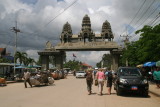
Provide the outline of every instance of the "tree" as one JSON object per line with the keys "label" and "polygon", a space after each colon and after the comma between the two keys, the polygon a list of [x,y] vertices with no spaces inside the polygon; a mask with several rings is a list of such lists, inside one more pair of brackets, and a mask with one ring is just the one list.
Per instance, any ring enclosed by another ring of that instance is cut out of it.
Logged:
{"label": "tree", "polygon": [[24,61],[27,56],[27,53],[23,52],[21,52],[17,51],[15,55],[15,57],[16,63],[18,59],[20,63],[20,66]]}
{"label": "tree", "polygon": [[141,29],[137,31],[136,30],[136,34],[140,34],[140,37],[138,41],[132,42],[127,44],[127,50],[125,49],[123,50],[123,54],[121,60],[122,61],[127,58],[130,66],[135,66],[135,65],[150,61],[158,61],[160,58],[159,49],[160,51],[160,24],[153,27],[149,26],[145,26]]}
{"label": "tree", "polygon": [[37,62],[36,63],[36,64],[41,66],[42,65],[41,61],[42,62],[41,56],[39,56],[39,58]]}
{"label": "tree", "polygon": [[64,68],[70,68],[72,70],[80,70],[82,66],[81,64],[83,64],[81,62],[73,60],[72,62],[71,60],[69,61],[64,64]]}
{"label": "tree", "polygon": [[33,65],[35,62],[35,60],[31,58],[28,58],[28,65],[33,66]]}
{"label": "tree", "polygon": [[102,60],[95,65],[99,68],[101,68],[101,63],[103,63],[103,67],[111,67],[112,62],[112,58],[111,54],[105,54],[102,56]]}

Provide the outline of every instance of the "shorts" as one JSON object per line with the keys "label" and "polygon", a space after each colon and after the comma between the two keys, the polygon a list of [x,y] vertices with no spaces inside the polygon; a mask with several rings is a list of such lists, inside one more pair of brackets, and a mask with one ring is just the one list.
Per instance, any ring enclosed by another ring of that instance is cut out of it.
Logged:
{"label": "shorts", "polygon": [[107,87],[112,87],[112,81],[107,81]]}

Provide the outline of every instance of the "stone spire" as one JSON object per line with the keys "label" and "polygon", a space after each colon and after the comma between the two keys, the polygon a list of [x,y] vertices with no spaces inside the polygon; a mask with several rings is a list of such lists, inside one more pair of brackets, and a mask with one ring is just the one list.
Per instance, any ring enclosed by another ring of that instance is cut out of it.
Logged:
{"label": "stone spire", "polygon": [[67,33],[72,35],[72,31],[71,26],[67,21],[66,24],[64,24],[63,28],[62,33]]}
{"label": "stone spire", "polygon": [[64,24],[62,32],[60,38],[62,43],[63,41],[65,43],[66,42],[70,42],[71,41],[72,33],[71,25],[67,22],[65,23],[67,24]]}
{"label": "stone spire", "polygon": [[112,38],[113,39],[114,38],[113,35],[110,23],[106,20],[103,24],[102,26],[102,30],[101,35],[103,38],[104,39],[108,39],[110,42]]}
{"label": "stone spire", "polygon": [[82,21],[82,31],[91,31],[91,26],[90,17],[89,19],[88,15],[85,15]]}
{"label": "stone spire", "polygon": [[85,43],[87,41],[84,39],[88,39],[89,43],[91,41],[93,41],[95,35],[92,30],[91,27],[90,17],[87,15],[86,14],[83,18],[82,22],[82,26],[79,36]]}

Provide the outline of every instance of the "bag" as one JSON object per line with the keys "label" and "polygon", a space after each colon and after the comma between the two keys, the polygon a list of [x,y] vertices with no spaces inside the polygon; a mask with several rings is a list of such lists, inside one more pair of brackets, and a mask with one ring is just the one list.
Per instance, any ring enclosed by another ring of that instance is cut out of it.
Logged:
{"label": "bag", "polygon": [[112,80],[113,76],[112,78],[112,73],[110,72],[109,71],[107,75],[108,79],[108,80]]}
{"label": "bag", "polygon": [[98,84],[98,80],[95,80],[95,84],[93,85],[97,86]]}

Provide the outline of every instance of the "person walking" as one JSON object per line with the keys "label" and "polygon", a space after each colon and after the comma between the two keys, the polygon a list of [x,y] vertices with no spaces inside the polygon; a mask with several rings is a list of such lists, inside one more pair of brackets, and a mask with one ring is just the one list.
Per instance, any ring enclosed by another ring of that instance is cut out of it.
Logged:
{"label": "person walking", "polygon": [[95,68],[93,72],[93,76],[95,80],[96,79],[96,75],[98,68]]}
{"label": "person walking", "polygon": [[157,88],[160,88],[160,72],[158,67],[157,70],[156,69],[153,73],[153,77],[155,82],[157,86]]}
{"label": "person walking", "polygon": [[105,75],[103,71],[103,69],[99,69],[97,73],[96,72],[96,77],[98,80],[98,85],[99,91],[99,95],[102,95],[103,87],[104,85]]}
{"label": "person walking", "polygon": [[86,80],[87,86],[88,94],[89,96],[92,92],[92,88],[93,80],[92,71],[90,70],[89,69],[86,73]]}
{"label": "person walking", "polygon": [[30,72],[26,69],[24,72],[24,80],[25,88],[27,88],[27,81],[28,83],[32,89],[32,85],[30,81]]}
{"label": "person walking", "polygon": [[108,90],[108,94],[111,95],[111,90],[112,86],[113,76],[112,72],[109,68],[108,71],[105,73],[106,77]]}

